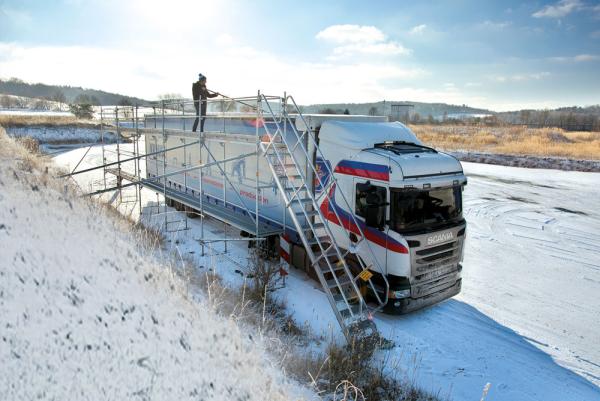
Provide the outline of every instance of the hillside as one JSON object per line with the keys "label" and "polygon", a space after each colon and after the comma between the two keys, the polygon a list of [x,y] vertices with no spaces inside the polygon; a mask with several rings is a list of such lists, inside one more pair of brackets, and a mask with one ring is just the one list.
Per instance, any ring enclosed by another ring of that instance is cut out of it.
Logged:
{"label": "hillside", "polygon": [[58,85],[49,85],[41,83],[28,83],[16,78],[12,78],[8,80],[0,80],[0,94],[42,99],[55,100],[62,93],[64,96],[63,103],[74,103],[81,99],[86,99],[90,103],[97,105],[114,105],[126,103],[130,104],[147,105],[150,101],[139,98],[127,96],[95,89]]}
{"label": "hillside", "polygon": [[56,182],[49,176],[56,173],[51,166],[41,162],[6,137],[0,126],[0,269],[0,395],[1,400],[58,399],[98,400],[103,399],[181,400],[186,399],[222,400],[274,400],[301,399],[299,386],[287,381],[279,370],[272,366],[258,337],[240,329],[232,319],[220,317],[203,301],[183,288],[182,283],[148,253],[129,224],[104,210],[96,203],[73,196],[64,183]]}
{"label": "hillside", "polygon": [[360,114],[367,115],[371,114],[380,115],[392,115],[391,104],[400,104],[404,105],[408,104],[415,105],[411,110],[411,115],[418,113],[421,118],[425,119],[430,115],[434,118],[442,118],[445,114],[449,115],[470,114],[494,114],[494,112],[486,109],[475,108],[464,105],[454,105],[442,103],[428,103],[404,101],[379,101],[381,102],[361,103],[345,103],[323,104],[316,104],[303,106],[304,113],[317,113],[329,109],[341,114],[346,108],[352,114]]}

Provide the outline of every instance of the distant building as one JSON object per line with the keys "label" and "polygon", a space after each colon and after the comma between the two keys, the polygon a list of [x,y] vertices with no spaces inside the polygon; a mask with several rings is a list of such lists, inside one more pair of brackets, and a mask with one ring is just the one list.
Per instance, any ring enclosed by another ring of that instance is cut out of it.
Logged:
{"label": "distant building", "polygon": [[414,109],[414,104],[391,104],[391,112],[390,121],[399,121],[404,123],[408,123],[411,117],[411,113]]}

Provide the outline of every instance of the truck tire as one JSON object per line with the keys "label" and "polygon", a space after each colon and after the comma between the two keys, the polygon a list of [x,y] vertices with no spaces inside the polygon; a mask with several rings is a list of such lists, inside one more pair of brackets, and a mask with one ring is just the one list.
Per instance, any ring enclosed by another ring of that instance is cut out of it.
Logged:
{"label": "truck tire", "polygon": [[193,219],[198,217],[199,215],[196,210],[196,209],[193,208],[188,206],[185,206],[185,210],[186,214],[187,217]]}

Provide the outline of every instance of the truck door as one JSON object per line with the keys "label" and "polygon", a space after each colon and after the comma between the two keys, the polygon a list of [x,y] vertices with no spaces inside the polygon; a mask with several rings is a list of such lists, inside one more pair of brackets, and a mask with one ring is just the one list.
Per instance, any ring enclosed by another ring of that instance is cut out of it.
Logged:
{"label": "truck door", "polygon": [[[354,178],[353,203],[354,208],[353,213],[368,241],[377,263],[372,263],[374,270],[384,269],[379,273],[386,274],[387,251],[387,230],[389,194],[389,190],[388,186],[379,182],[361,178]],[[364,261],[371,265],[368,249],[366,246],[359,248]],[[350,235],[350,240],[356,242],[358,237]]]}

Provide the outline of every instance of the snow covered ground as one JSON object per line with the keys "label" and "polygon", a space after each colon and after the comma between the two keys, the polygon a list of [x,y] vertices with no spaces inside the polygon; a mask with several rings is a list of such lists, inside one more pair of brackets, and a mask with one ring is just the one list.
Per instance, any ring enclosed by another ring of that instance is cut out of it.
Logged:
{"label": "snow covered ground", "polygon": [[27,156],[16,150],[0,133],[0,400],[124,400],[128,399],[157,400],[280,400],[313,398],[311,393],[285,378],[280,369],[266,357],[265,348],[259,336],[252,337],[231,319],[217,316],[202,299],[195,298],[152,257],[152,253],[143,253],[128,224],[98,207],[75,197],[60,184],[48,186],[42,165],[36,174],[17,167]]}
{"label": "snow covered ground", "polygon": [[[536,400],[553,401],[577,401],[600,400],[600,256],[600,174],[510,167],[468,163],[463,163],[470,180],[465,192],[464,208],[468,224],[468,236],[463,273],[463,290],[460,295],[446,302],[406,316],[376,316],[377,324],[381,332],[396,343],[391,356],[401,361],[399,377],[414,381],[420,386],[456,400],[477,400],[488,382],[491,386],[486,401]],[[301,272],[292,270],[285,287],[278,291],[297,321],[309,325],[315,333],[330,335],[337,332],[338,327],[325,297],[316,283]],[[199,256],[200,223],[168,210],[169,232],[187,223],[187,229],[170,233],[170,244],[180,252],[195,259],[199,268],[207,268],[208,260]],[[223,254],[223,243],[213,245],[212,262],[227,281],[233,284],[241,282],[247,255],[244,243],[229,243],[227,254]],[[143,213],[146,220],[162,225],[166,217],[156,205],[162,201],[154,192],[143,190]],[[78,149],[55,157],[56,163],[73,168],[86,150]],[[205,224],[205,237],[223,237],[224,224],[209,220]],[[99,149],[93,147],[80,169],[100,163]],[[83,189],[99,178],[98,174],[86,174],[77,178]],[[121,207],[124,212],[135,216],[138,207],[132,203],[124,203]],[[132,200],[132,190],[124,192],[124,200]],[[106,199],[116,202],[118,197],[107,193]]]}
{"label": "snow covered ground", "polygon": [[6,130],[11,137],[31,137],[43,144],[50,143],[93,143],[100,142],[104,136],[104,143],[115,143],[117,137],[115,132],[104,132],[103,135],[99,129],[78,127],[52,126],[36,126],[34,127],[7,127]]}
{"label": "snow covered ground", "polygon": [[41,110],[19,109],[0,109],[0,115],[12,115],[35,116],[73,116],[73,114],[67,111],[45,111]]}

